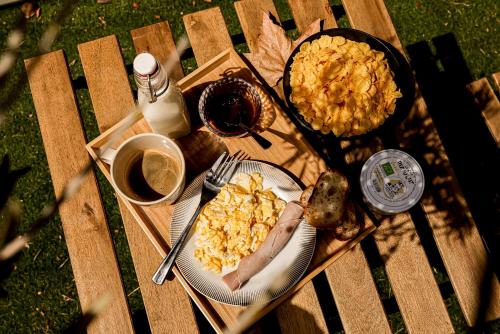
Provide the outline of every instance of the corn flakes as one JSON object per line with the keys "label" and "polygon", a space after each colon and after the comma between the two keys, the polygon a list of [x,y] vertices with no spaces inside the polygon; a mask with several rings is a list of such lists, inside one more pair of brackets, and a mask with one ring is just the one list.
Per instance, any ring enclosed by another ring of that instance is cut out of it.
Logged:
{"label": "corn flakes", "polygon": [[383,52],[372,50],[368,44],[351,41],[340,36],[329,36],[325,35],[316,40],[302,44],[299,51],[295,56],[291,68],[290,84],[292,91],[290,98],[300,113],[313,129],[318,130],[325,134],[332,132],[337,136],[342,136],[346,137],[363,134],[380,126],[388,116],[395,112],[396,99],[403,96],[397,87],[387,61]]}

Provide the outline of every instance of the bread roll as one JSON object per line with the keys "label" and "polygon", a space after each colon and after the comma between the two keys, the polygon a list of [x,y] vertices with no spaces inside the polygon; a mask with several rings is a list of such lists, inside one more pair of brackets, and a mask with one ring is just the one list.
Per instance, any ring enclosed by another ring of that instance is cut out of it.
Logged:
{"label": "bread roll", "polygon": [[[335,170],[329,170],[322,173],[318,179],[310,196],[307,202],[304,216],[307,222],[314,227],[324,229],[336,229],[344,215],[346,203],[349,191],[349,184],[345,175]],[[304,199],[309,194],[303,194]]]}
{"label": "bread roll", "polygon": [[314,187],[313,185],[309,185],[302,193],[300,199],[300,203],[305,209],[308,205],[308,203],[314,189]]}
{"label": "bread roll", "polygon": [[335,229],[336,238],[343,240],[348,240],[353,238],[358,235],[361,229],[360,219],[357,214],[356,207],[351,201],[346,204],[346,208],[342,219],[338,223],[337,227]]}

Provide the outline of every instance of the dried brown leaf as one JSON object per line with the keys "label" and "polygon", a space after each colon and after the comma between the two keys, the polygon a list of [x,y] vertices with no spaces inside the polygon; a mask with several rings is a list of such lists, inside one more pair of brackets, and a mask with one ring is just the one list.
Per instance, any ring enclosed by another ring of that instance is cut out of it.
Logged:
{"label": "dried brown leaf", "polygon": [[271,18],[270,13],[263,12],[262,33],[258,36],[257,43],[257,51],[249,54],[244,54],[247,58],[262,76],[270,86],[274,87],[282,77],[285,65],[291,53],[301,42],[314,33],[319,32],[320,28],[320,19],[315,20],[302,34],[297,40],[293,41],[287,37],[285,30],[280,26],[274,23]]}

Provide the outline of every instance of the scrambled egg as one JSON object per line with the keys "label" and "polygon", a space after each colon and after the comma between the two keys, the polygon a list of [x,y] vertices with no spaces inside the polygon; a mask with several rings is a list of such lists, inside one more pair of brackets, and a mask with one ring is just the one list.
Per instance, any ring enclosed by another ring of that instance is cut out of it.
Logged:
{"label": "scrambled egg", "polygon": [[196,247],[194,255],[203,265],[205,269],[220,273],[224,267],[232,267],[237,265],[242,258],[254,252],[261,244],[277,221],[285,207],[286,202],[275,195],[270,188],[263,190],[263,177],[258,173],[246,174],[242,173],[235,176],[232,183],[228,183],[223,187],[218,195],[205,206],[196,221]]}

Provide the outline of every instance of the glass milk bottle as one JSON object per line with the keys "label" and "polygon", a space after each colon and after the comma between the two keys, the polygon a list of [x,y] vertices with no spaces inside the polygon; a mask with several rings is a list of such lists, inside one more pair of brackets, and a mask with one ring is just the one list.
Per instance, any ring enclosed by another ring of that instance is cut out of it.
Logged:
{"label": "glass milk bottle", "polygon": [[190,131],[190,120],[182,93],[174,80],[168,78],[160,63],[149,53],[141,53],[135,57],[133,64],[134,76],[138,89],[138,102],[143,108],[144,117],[154,132],[175,139],[187,135]]}

